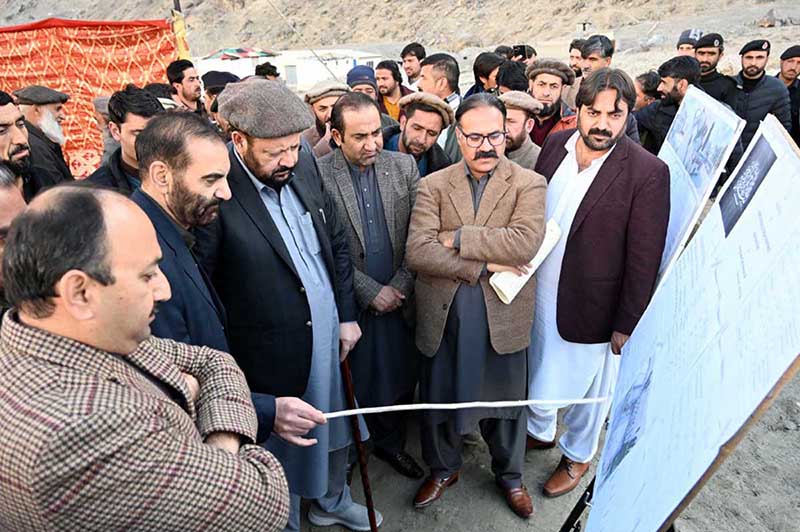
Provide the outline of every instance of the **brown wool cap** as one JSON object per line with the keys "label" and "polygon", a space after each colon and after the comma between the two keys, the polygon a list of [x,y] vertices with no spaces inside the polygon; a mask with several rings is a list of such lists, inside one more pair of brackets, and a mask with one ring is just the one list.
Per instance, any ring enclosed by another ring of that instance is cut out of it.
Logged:
{"label": "brown wool cap", "polygon": [[529,80],[533,80],[537,75],[544,73],[560,77],[564,85],[572,85],[575,80],[575,73],[566,63],[552,59],[539,59],[528,66],[526,70],[526,76]]}
{"label": "brown wool cap", "polygon": [[443,129],[449,127],[455,120],[453,111],[449,104],[440,98],[430,93],[414,92],[403,97],[399,100],[398,104],[401,111],[405,109],[409,105],[416,102],[427,105],[436,109],[442,117],[443,121]]}
{"label": "brown wool cap", "polygon": [[245,81],[228,84],[223,92],[217,97],[219,114],[235,129],[253,137],[262,139],[283,137],[302,132],[315,124],[308,106],[281,81],[272,81],[255,77]]}
{"label": "brown wool cap", "polygon": [[343,83],[333,80],[324,80],[314,85],[304,96],[305,102],[310,105],[324,98],[334,96],[340,96],[350,91],[350,87]]}
{"label": "brown wool cap", "polygon": [[544,105],[527,93],[520,91],[510,91],[500,96],[499,99],[504,103],[507,108],[513,108],[525,111],[530,115],[538,115],[543,108]]}

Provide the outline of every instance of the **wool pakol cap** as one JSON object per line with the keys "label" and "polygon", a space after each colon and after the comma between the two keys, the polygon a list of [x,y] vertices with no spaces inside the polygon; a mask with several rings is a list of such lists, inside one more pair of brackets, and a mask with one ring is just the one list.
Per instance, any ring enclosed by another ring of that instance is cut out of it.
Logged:
{"label": "wool pakol cap", "polygon": [[40,85],[32,85],[13,92],[18,104],[25,105],[43,105],[57,103],[66,103],[69,99],[69,95]]}
{"label": "wool pakol cap", "polygon": [[753,51],[763,51],[769,54],[771,45],[769,41],[764,39],[759,39],[748,42],[740,49],[739,55],[743,55],[746,53]]}
{"label": "wool pakol cap", "polygon": [[800,45],[795,45],[790,47],[782,53],[779,60],[785,60],[800,57]]}
{"label": "wool pakol cap", "polygon": [[677,44],[678,47],[684,44],[689,44],[695,46],[698,40],[703,36],[703,32],[698,29],[689,29],[682,32],[679,37]]}
{"label": "wool pakol cap", "polygon": [[540,59],[535,61],[526,68],[526,76],[529,80],[533,80],[537,76],[543,73],[553,75],[561,78],[564,85],[572,85],[575,80],[575,74],[572,68],[565,63],[554,59]]}
{"label": "wool pakol cap", "polygon": [[704,35],[699,39],[697,41],[695,45],[695,49],[716,47],[721,49],[724,45],[724,41],[721,35],[717,33],[709,33]]}
{"label": "wool pakol cap", "polygon": [[442,117],[443,121],[443,130],[455,122],[454,112],[448,103],[437,96],[427,93],[419,92],[415,92],[402,97],[398,102],[399,107],[402,112],[408,105],[415,103],[419,103],[427,105],[437,110]]}
{"label": "wool pakol cap", "polygon": [[326,80],[317,83],[304,95],[305,103],[312,104],[324,98],[335,96],[338,97],[350,91],[350,87],[347,85],[335,80]]}
{"label": "wool pakol cap", "polygon": [[218,97],[219,112],[232,128],[252,137],[264,139],[283,137],[301,132],[314,125],[314,120],[307,105],[280,81],[272,81],[261,78],[252,78],[245,81],[228,84],[223,92]]}
{"label": "wool pakol cap", "polygon": [[543,104],[527,93],[520,91],[510,91],[499,96],[500,101],[504,103],[507,108],[521,109],[531,115],[538,115],[544,107]]}

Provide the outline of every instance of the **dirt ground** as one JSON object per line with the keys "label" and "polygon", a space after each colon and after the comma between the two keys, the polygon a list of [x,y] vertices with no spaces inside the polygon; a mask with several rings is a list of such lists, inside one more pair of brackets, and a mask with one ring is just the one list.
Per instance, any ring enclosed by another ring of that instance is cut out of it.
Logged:
{"label": "dirt ground", "polygon": [[[677,532],[800,532],[800,374],[787,386],[675,524]],[[384,514],[383,532],[435,531],[461,532],[558,531],[594,473],[594,466],[589,470],[580,487],[573,492],[557,499],[545,499],[541,493],[541,487],[561,457],[558,450],[531,452],[527,454],[524,480],[533,498],[535,515],[527,521],[516,517],[506,505],[501,494],[494,484],[488,451],[485,444],[465,447],[464,463],[459,482],[447,490],[441,500],[421,512],[412,508],[412,501],[420,482],[402,477],[383,462],[374,458],[368,464],[376,507]],[[409,437],[409,452],[422,464],[418,435],[415,427]],[[357,469],[353,481],[353,496],[357,501],[364,502]],[[312,532],[338,532],[345,529],[314,527],[304,520],[303,529]]]}

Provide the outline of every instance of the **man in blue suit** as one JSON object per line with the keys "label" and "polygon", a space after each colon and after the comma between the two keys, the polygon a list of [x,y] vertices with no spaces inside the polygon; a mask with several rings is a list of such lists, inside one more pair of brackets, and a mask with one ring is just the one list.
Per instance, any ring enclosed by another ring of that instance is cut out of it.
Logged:
{"label": "man in blue suit", "polygon": [[[191,228],[209,224],[217,217],[220,204],[232,196],[226,177],[230,168],[227,149],[219,134],[208,121],[192,112],[155,116],[136,139],[136,150],[142,185],[130,198],[146,213],[156,230],[163,257],[159,266],[171,285],[172,297],[159,305],[157,315],[151,326],[152,335],[230,352],[226,335],[226,319],[225,310],[206,274],[195,258],[192,250],[195,239]],[[312,445],[315,441],[301,437],[316,425],[325,422],[321,412],[295,397],[276,398],[268,394],[251,393],[259,420],[258,441],[263,442],[273,430],[283,438],[299,445]]]}

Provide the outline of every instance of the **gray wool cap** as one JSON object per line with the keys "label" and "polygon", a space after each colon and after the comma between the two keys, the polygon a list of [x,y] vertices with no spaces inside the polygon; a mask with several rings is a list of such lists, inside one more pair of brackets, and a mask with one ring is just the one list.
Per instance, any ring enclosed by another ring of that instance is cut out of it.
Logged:
{"label": "gray wool cap", "polygon": [[307,105],[282,82],[256,78],[236,83],[229,83],[217,99],[220,114],[234,129],[256,138],[278,138],[302,132],[314,125],[314,120]]}
{"label": "gray wool cap", "polygon": [[42,105],[56,103],[65,103],[69,100],[69,95],[47,87],[38,85],[32,85],[13,92],[18,104],[27,105]]}

